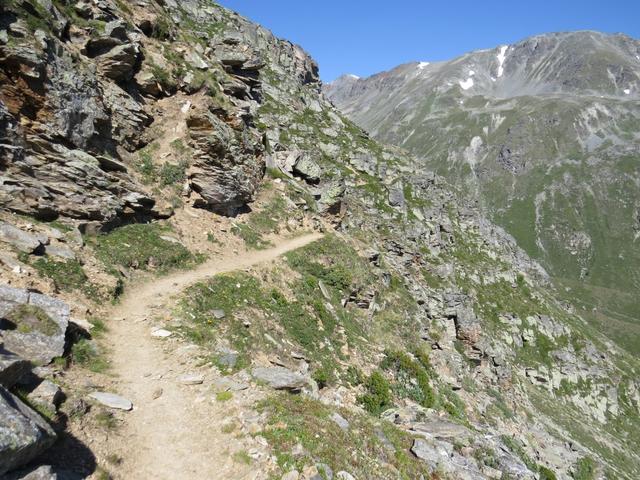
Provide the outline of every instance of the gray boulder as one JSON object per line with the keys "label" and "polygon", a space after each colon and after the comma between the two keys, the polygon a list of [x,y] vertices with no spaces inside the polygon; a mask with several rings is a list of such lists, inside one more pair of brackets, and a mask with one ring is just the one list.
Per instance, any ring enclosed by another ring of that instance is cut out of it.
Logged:
{"label": "gray boulder", "polygon": [[43,246],[39,238],[14,226],[4,222],[0,222],[0,241],[11,245],[20,251],[31,254],[34,253],[41,253]]}
{"label": "gray boulder", "polygon": [[398,182],[389,187],[388,201],[390,206],[400,208],[404,208],[405,204],[405,200],[402,182]]}
{"label": "gray boulder", "polygon": [[372,176],[376,176],[377,170],[377,159],[371,153],[367,152],[356,152],[349,160],[351,165],[357,170],[368,174]]}
{"label": "gray boulder", "polygon": [[221,45],[216,48],[214,54],[216,57],[223,65],[227,66],[236,67],[240,67],[244,64],[249,61],[249,57],[243,52],[237,50],[237,48],[226,45]]}
{"label": "gray boulder", "polygon": [[345,471],[339,471],[336,475],[336,479],[339,480],[356,480],[354,476],[349,473]]}
{"label": "gray boulder", "polygon": [[4,480],[57,480],[58,478],[57,474],[53,470],[51,466],[41,466],[34,469],[30,468],[10,473]]}
{"label": "gray boulder", "polygon": [[455,325],[457,338],[462,341],[470,345],[476,344],[480,339],[482,332],[482,326],[480,321],[470,307],[458,307],[455,311],[453,318]]}
{"label": "gray boulder", "polygon": [[418,458],[428,464],[432,470],[436,470],[441,462],[449,460],[451,452],[447,445],[440,442],[430,442],[420,439],[415,439],[410,451]]}
{"label": "gray boulder", "polygon": [[54,256],[66,260],[75,260],[76,256],[74,252],[69,248],[61,245],[47,245],[45,250],[46,254],[50,256]]}
{"label": "gray boulder", "polygon": [[293,172],[309,183],[313,183],[314,184],[319,182],[322,174],[322,169],[309,153],[302,153],[296,161],[293,167]]}
{"label": "gray boulder", "polygon": [[0,350],[0,384],[6,388],[12,388],[18,381],[21,378],[31,370],[31,364],[27,361],[11,353]]}
{"label": "gray boulder", "polygon": [[457,439],[471,437],[475,435],[469,429],[462,425],[444,420],[434,419],[427,422],[419,422],[411,425],[411,431],[417,434],[435,438],[440,440],[444,440],[453,442]]}
{"label": "gray boulder", "polygon": [[340,427],[340,428],[344,430],[348,430],[350,426],[349,422],[342,416],[339,413],[335,412],[331,415],[330,419]]}
{"label": "gray boulder", "polygon": [[253,369],[252,376],[257,380],[265,383],[277,390],[288,390],[294,392],[298,392],[310,384],[309,378],[283,367],[258,367]]}
{"label": "gray boulder", "polygon": [[478,480],[487,479],[487,476],[478,470],[477,465],[474,460],[466,458],[455,452],[452,444],[436,440],[428,440],[416,439],[410,451],[418,458],[427,464],[431,472],[437,471],[443,472],[447,478],[455,478],[461,480]]}
{"label": "gray boulder", "polygon": [[0,315],[5,321],[8,328],[3,329],[0,333],[6,349],[36,364],[49,364],[55,357],[63,356],[65,345],[65,337],[70,315],[70,308],[66,303],[48,296],[5,286],[0,286]]}
{"label": "gray boulder", "polygon": [[33,391],[31,391],[27,396],[29,404],[41,406],[51,412],[56,412],[59,405],[63,399],[64,396],[59,386],[49,380],[44,379]]}
{"label": "gray boulder", "polygon": [[335,214],[339,212],[341,208],[343,196],[344,196],[346,189],[345,185],[340,181],[333,181],[323,186],[321,190],[319,204],[321,212],[325,212]]}
{"label": "gray boulder", "polygon": [[99,58],[99,68],[103,75],[114,80],[127,80],[133,77],[135,67],[138,60],[139,52],[137,45],[131,44],[126,44],[117,46]]}
{"label": "gray boulder", "polygon": [[114,20],[106,24],[104,28],[105,35],[126,42],[129,40],[127,32],[127,25],[124,21],[120,20]]}
{"label": "gray boulder", "polygon": [[3,387],[0,387],[0,476],[8,471],[26,464],[51,446],[56,438],[56,434],[46,421]]}

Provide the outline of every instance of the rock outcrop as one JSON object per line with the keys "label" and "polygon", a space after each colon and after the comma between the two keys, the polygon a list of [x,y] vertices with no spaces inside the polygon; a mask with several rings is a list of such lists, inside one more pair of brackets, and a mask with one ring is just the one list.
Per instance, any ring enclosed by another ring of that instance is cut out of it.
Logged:
{"label": "rock outcrop", "polygon": [[56,434],[46,421],[4,388],[0,386],[0,476],[8,471],[24,465],[52,445],[56,438]]}
{"label": "rock outcrop", "polygon": [[51,297],[23,290],[0,286],[0,316],[3,320],[3,327],[1,333],[4,348],[17,355],[36,364],[48,364],[55,358],[63,355],[65,347],[67,326],[69,322],[70,309],[66,303]]}

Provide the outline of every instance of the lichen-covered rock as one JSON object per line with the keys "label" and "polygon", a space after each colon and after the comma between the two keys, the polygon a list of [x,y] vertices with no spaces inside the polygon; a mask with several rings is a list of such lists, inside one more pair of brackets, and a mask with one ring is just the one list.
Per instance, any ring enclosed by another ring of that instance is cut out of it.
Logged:
{"label": "lichen-covered rock", "polygon": [[26,464],[39,454],[51,446],[55,440],[56,434],[46,421],[4,388],[0,386],[0,475]]}
{"label": "lichen-covered rock", "polygon": [[257,367],[252,370],[252,376],[259,381],[264,382],[274,389],[279,390],[299,391],[310,385],[310,379],[301,374],[282,367]]}
{"label": "lichen-covered rock", "polygon": [[[111,81],[102,81],[90,59],[77,58],[54,37],[42,43],[30,35],[14,36],[11,42],[1,48],[0,57],[0,165],[4,171],[0,183],[0,206],[12,211],[45,219],[53,219],[59,216],[98,221],[107,224],[141,216],[152,217],[153,201],[140,208],[131,207],[123,197],[132,192],[142,193],[144,189],[129,176],[113,171],[95,157],[118,157],[116,144],[128,150],[139,148],[142,134],[152,120],[137,98]],[[103,70],[113,77],[127,78],[137,60],[137,45],[127,44],[114,47],[103,61]],[[116,44],[121,40],[105,37]]]}
{"label": "lichen-covered rock", "polygon": [[322,174],[322,170],[318,163],[315,161],[309,153],[302,153],[297,159],[293,167],[293,172],[301,177],[309,183],[317,183],[320,181]]}
{"label": "lichen-covered rock", "polygon": [[0,333],[6,349],[36,364],[48,364],[55,358],[63,355],[66,341],[65,337],[70,315],[70,309],[67,304],[57,299],[25,290],[11,288],[6,286],[0,286],[0,317],[4,319],[4,328]]}

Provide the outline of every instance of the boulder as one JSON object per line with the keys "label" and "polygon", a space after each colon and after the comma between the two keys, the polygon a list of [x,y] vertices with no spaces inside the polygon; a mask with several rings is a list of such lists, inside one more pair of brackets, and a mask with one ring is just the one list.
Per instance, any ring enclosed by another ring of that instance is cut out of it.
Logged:
{"label": "boulder", "polygon": [[315,184],[319,182],[322,174],[322,169],[309,153],[303,153],[297,159],[293,167],[293,173],[299,176],[309,183]]}
{"label": "boulder", "polygon": [[6,480],[57,480],[58,478],[57,474],[53,470],[51,466],[39,466],[41,467],[24,469],[19,471],[12,472],[5,477],[2,477]]}
{"label": "boulder", "polygon": [[[36,217],[53,218],[61,216],[84,220],[96,221],[102,224],[117,222],[120,217],[139,215],[152,216],[152,201],[134,206],[129,205],[124,199],[132,192],[140,192],[142,188],[130,177],[108,172],[113,170],[112,166],[102,167],[106,163],[80,150],[72,150],[61,144],[44,143],[38,146],[37,154],[25,157],[18,156],[3,173],[3,179],[0,183],[0,205],[7,210]],[[105,101],[114,107],[112,114],[112,122],[118,125],[118,138],[124,143],[138,135],[148,121],[145,116],[140,117],[136,111],[124,107],[128,105],[121,97],[124,93],[120,90],[112,95],[109,87],[105,87]],[[37,254],[44,248],[29,238],[23,250],[34,248]],[[61,129],[74,131],[77,127],[67,123]],[[78,100],[79,103],[86,104],[85,100]],[[86,116],[83,111],[78,117]]]}
{"label": "boulder", "polygon": [[128,35],[127,29],[128,31],[127,25],[124,21],[120,20],[116,20],[109,22],[105,25],[104,30],[105,34],[111,38],[115,38],[124,42],[129,41]]}
{"label": "boulder", "polygon": [[7,243],[14,247],[20,251],[30,254],[35,253],[41,253],[44,247],[40,239],[34,235],[17,228],[14,226],[4,222],[0,222],[0,241]]}
{"label": "boulder", "polygon": [[450,454],[450,450],[443,445],[445,444],[438,444],[419,439],[415,439],[410,451],[418,458],[428,464],[432,470],[436,470],[441,462],[449,460]]}
{"label": "boulder", "polygon": [[388,200],[390,206],[402,209],[405,205],[405,199],[402,182],[398,182],[389,187]]}
{"label": "boulder", "polygon": [[321,188],[319,204],[320,208],[320,211],[334,214],[339,213],[342,203],[342,199],[346,190],[345,185],[340,181],[334,181],[325,185]]}
{"label": "boulder", "polygon": [[11,353],[0,350],[0,384],[6,388],[11,388],[24,376],[31,370],[31,364],[26,360]]}
{"label": "boulder", "polygon": [[204,381],[204,377],[203,375],[195,374],[185,374],[178,377],[178,382],[184,385],[199,385],[203,383]]}
{"label": "boulder", "polygon": [[90,38],[86,43],[82,51],[88,56],[92,58],[97,56],[106,54],[114,48],[123,44],[123,42],[115,37],[107,36],[99,36],[101,37]]}
{"label": "boulder", "polygon": [[51,446],[56,438],[56,434],[48,423],[39,415],[28,407],[3,387],[0,387],[0,476],[8,471],[26,464]]}
{"label": "boulder", "polygon": [[134,73],[134,69],[138,60],[139,54],[139,48],[135,44],[128,44],[120,45],[115,47],[108,52],[99,57],[99,68],[102,74],[110,79],[118,81],[131,79]]}
{"label": "boulder", "polygon": [[338,480],[356,480],[354,476],[349,473],[345,471],[339,471],[338,473],[337,471],[336,478]]}
{"label": "boulder", "polygon": [[339,413],[335,412],[331,415],[330,419],[340,427],[340,428],[344,430],[348,430],[350,426],[349,422],[342,416]]}
{"label": "boulder", "polygon": [[141,92],[152,96],[157,97],[161,96],[162,92],[162,88],[159,82],[153,72],[149,70],[142,70],[136,74],[135,79],[139,89]]}
{"label": "boulder", "polygon": [[369,152],[356,152],[349,160],[350,164],[357,170],[369,174],[367,175],[376,176],[377,170],[377,160],[375,156]]}
{"label": "boulder", "polygon": [[74,251],[69,248],[58,244],[52,244],[45,247],[45,252],[47,255],[57,257],[61,259],[68,260],[76,260],[76,255]]}
{"label": "boulder", "polygon": [[440,440],[453,441],[460,438],[468,438],[474,435],[469,429],[462,425],[444,420],[434,419],[427,422],[421,422],[412,424],[411,428],[412,432],[420,435],[424,435],[430,438],[435,438]]}
{"label": "boulder", "polygon": [[48,296],[5,286],[0,286],[0,316],[3,320],[5,327],[0,333],[6,349],[36,364],[49,364],[55,357],[63,356],[65,345],[65,335],[69,321],[70,309],[66,303]]}
{"label": "boulder", "polygon": [[233,67],[240,67],[244,64],[249,61],[249,57],[244,53],[237,48],[226,45],[221,45],[216,48],[214,54],[216,57],[223,65]]}
{"label": "boulder", "polygon": [[45,379],[32,391],[27,396],[28,400],[31,404],[40,406],[52,412],[55,412],[62,401],[64,396],[59,386],[49,380]]}
{"label": "boulder", "polygon": [[252,376],[257,380],[265,383],[277,390],[288,390],[294,392],[298,392],[310,384],[309,378],[283,367],[258,367],[253,369]]}
{"label": "boulder", "polygon": [[458,307],[455,311],[453,318],[455,323],[456,335],[458,339],[470,345],[476,344],[480,339],[482,331],[482,326],[480,321],[471,308],[465,307]]}

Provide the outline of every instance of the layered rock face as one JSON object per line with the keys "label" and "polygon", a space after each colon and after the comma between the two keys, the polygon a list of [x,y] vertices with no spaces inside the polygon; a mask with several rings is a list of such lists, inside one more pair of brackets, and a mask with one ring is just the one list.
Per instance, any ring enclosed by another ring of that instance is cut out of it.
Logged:
{"label": "layered rock face", "polygon": [[[221,79],[219,85],[209,85],[212,95],[221,91],[231,94],[227,103],[211,101],[205,109],[189,113],[187,127],[192,134],[193,157],[188,184],[197,205],[226,214],[235,214],[252,199],[264,170],[262,134],[251,125],[261,85],[256,75],[265,63],[231,38],[211,39],[211,45],[189,54],[182,66],[185,72],[181,78],[167,77],[168,62],[156,51],[157,42],[146,36],[143,30],[152,35],[165,16],[173,15],[178,22],[189,15],[203,15],[187,3],[165,13],[159,7],[150,7],[139,27],[127,24],[118,16],[117,7],[109,2],[83,7],[34,2],[16,2],[16,7],[3,6],[0,14],[4,34],[0,41],[0,135],[4,173],[0,190],[0,203],[8,210],[46,220],[64,217],[113,225],[128,221],[164,217],[171,213],[162,207],[158,208],[152,194],[130,173],[132,153],[156,139],[144,133],[152,124],[156,100],[180,89],[186,92],[199,91],[205,81],[204,70],[216,70]],[[308,58],[287,43],[288,50],[281,53],[289,69],[303,81],[317,81],[317,66],[305,64]],[[171,37],[174,32],[161,32]]]}

